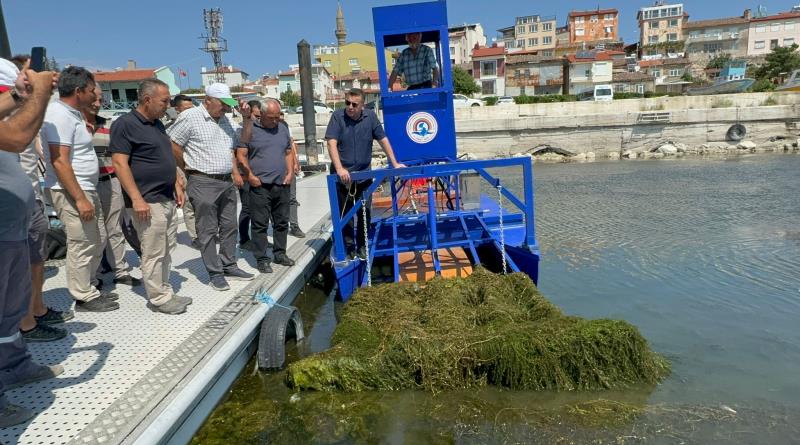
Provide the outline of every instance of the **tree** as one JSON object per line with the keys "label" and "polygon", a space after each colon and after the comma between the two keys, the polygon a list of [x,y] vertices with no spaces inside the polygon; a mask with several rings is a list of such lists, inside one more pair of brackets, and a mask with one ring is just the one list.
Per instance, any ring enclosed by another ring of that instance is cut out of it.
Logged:
{"label": "tree", "polygon": [[727,53],[724,53],[711,59],[706,66],[706,69],[721,69],[725,67],[731,60],[731,56]]}
{"label": "tree", "polygon": [[185,89],[181,91],[181,93],[186,94],[201,94],[205,92],[202,89],[198,88],[188,88],[190,89]]}
{"label": "tree", "polygon": [[766,79],[770,80],[786,73],[790,73],[794,70],[800,68],[800,55],[797,51],[798,45],[794,44],[789,47],[776,47],[766,56],[765,63],[756,70],[756,78],[761,79]]}
{"label": "tree", "polygon": [[480,89],[478,85],[471,75],[466,71],[459,67],[453,67],[452,71],[454,90],[457,94],[471,95],[480,91]]}
{"label": "tree", "polygon": [[49,58],[51,59],[46,60],[46,70],[50,71],[59,72],[61,71],[59,65],[54,57]]}
{"label": "tree", "polygon": [[290,88],[286,91],[280,94],[280,98],[281,102],[287,107],[295,107],[300,106],[301,102],[300,96],[296,93],[294,93]]}

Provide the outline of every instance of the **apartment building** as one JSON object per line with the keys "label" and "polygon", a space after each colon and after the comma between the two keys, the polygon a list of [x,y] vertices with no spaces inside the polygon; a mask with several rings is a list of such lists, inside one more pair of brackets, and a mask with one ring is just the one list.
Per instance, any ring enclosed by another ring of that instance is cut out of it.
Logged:
{"label": "apartment building", "polygon": [[476,45],[481,46],[486,46],[487,41],[482,24],[477,24],[466,24],[458,26],[452,26],[448,28],[449,38],[449,57],[452,65],[459,66],[472,62],[472,50]]}
{"label": "apartment building", "polygon": [[748,34],[748,42],[747,55],[752,56],[764,55],[778,47],[789,46],[796,44],[800,44],[800,12],[791,11],[763,17],[752,18],[749,25]]}
{"label": "apartment building", "polygon": [[585,42],[610,41],[619,41],[619,22],[617,9],[598,9],[590,11],[572,11],[568,14],[567,23],[570,44]]}
{"label": "apartment building", "polygon": [[644,59],[663,57],[672,54],[683,54],[684,26],[689,16],[684,10],[683,4],[667,4],[662,0],[656,2],[654,6],[641,8],[637,14],[640,31],[640,56]]}
{"label": "apartment building", "polygon": [[539,15],[526,16],[516,17],[515,25],[505,28],[499,29],[499,38],[509,53],[527,51],[536,51],[545,57],[550,57],[554,55],[556,44],[556,32],[557,28],[555,16],[544,17]]}
{"label": "apartment building", "polygon": [[685,49],[687,56],[692,57],[703,56],[712,57],[721,53],[726,53],[735,58],[747,56],[749,31],[751,12],[748,8],[742,16],[687,22],[684,27],[684,32],[686,44]]}

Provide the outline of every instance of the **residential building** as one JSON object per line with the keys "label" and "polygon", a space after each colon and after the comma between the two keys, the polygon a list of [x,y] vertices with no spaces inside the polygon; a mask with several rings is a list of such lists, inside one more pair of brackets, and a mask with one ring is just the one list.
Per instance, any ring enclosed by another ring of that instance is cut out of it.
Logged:
{"label": "residential building", "polygon": [[771,52],[774,48],[788,46],[795,44],[800,44],[800,12],[791,11],[763,17],[752,18],[749,24],[748,37],[748,44],[747,55],[754,56],[763,55]]}
{"label": "residential building", "polygon": [[562,92],[564,64],[563,58],[546,58],[533,53],[514,53],[506,55],[505,74],[505,95],[511,96],[528,95],[560,94]]}
{"label": "residential building", "polygon": [[[224,75],[224,83],[231,88],[237,87],[241,87],[248,82],[249,74],[231,65],[220,68],[218,71]],[[203,87],[210,85],[210,84],[218,82],[217,77],[217,70],[207,70],[206,67],[201,67],[201,82]]]}
{"label": "residential building", "polygon": [[751,18],[751,10],[744,10],[743,16],[696,21],[688,21],[684,27],[684,33],[686,40],[685,51],[687,56],[697,59],[708,59],[722,53],[730,54],[734,58],[746,56],[748,48],[749,25]]}
{"label": "residential building", "polygon": [[654,77],[644,72],[638,72],[616,71],[612,73],[612,83],[614,93],[630,93],[643,94],[647,92],[653,92],[656,90]]}
{"label": "residential building", "polygon": [[684,25],[688,20],[688,15],[684,10],[683,4],[667,4],[662,0],[658,0],[654,6],[640,8],[637,15],[640,31],[640,55],[642,59],[658,58],[670,55],[683,53],[683,46],[684,36],[683,31]]}
{"label": "residential building", "polygon": [[486,46],[487,41],[481,24],[465,24],[458,26],[452,26],[448,29],[449,35],[449,57],[452,65],[456,66],[472,62],[471,54],[473,49],[476,45],[481,46]]}
{"label": "residential building", "polygon": [[276,77],[271,77],[268,75],[264,75],[260,80],[244,85],[245,89],[251,89],[260,95],[265,97],[280,99],[279,83],[279,79]]}
{"label": "residential building", "polygon": [[664,58],[660,59],[644,60],[639,63],[641,72],[643,72],[654,77],[656,92],[665,93],[683,93],[692,82],[685,80],[684,77],[688,71],[691,75],[691,68],[692,64],[689,58]]}
{"label": "residential building", "polygon": [[592,42],[605,41],[614,42],[619,41],[619,22],[617,9],[599,9],[589,11],[572,11],[568,14],[567,23],[570,44],[585,42]]}
{"label": "residential building", "polygon": [[[312,66],[312,80],[314,99],[320,101],[324,102],[328,101],[328,97],[334,94],[334,86],[333,79],[327,69],[319,63]],[[289,70],[278,73],[278,84],[277,91],[279,96],[285,92],[290,90],[298,94],[302,94],[300,82],[300,74],[298,65],[290,65]]]}
{"label": "residential building", "polygon": [[113,71],[100,71],[93,73],[96,81],[101,88],[103,97],[103,103],[107,105],[113,102],[122,106],[132,106],[138,99],[138,87],[140,82],[145,79],[152,78],[156,78],[165,82],[168,86],[171,95],[179,94],[180,89],[176,84],[175,76],[171,69],[165,66],[158,68],[148,68],[140,69],[136,67],[136,62],[130,59],[126,69],[120,69]]}
{"label": "residential building", "polygon": [[594,51],[592,52],[581,52],[565,56],[568,66],[566,84],[564,89],[567,94],[578,94],[584,91],[593,89],[595,85],[606,84],[610,84],[613,79],[613,64],[615,59],[624,59],[625,55],[622,51]]}
{"label": "residential building", "polygon": [[511,53],[516,52],[539,51],[542,56],[547,57],[551,57],[555,55],[557,25],[555,16],[544,17],[537,15],[517,17],[514,26],[509,27],[498,30],[503,45]]}
{"label": "residential building", "polygon": [[473,75],[481,89],[479,93],[483,96],[501,96],[505,95],[505,68],[506,48],[495,45],[491,47],[480,47],[474,48],[472,52],[473,66]]}

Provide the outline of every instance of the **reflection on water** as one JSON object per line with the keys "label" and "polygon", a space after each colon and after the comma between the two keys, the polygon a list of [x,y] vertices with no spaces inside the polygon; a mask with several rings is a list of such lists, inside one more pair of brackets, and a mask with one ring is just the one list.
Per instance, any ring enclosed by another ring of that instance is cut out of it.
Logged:
{"label": "reflection on water", "polygon": [[[535,165],[538,237],[542,250],[540,289],[567,313],[593,318],[608,317],[628,320],[637,326],[656,349],[673,363],[673,375],[658,388],[585,394],[516,392],[493,389],[432,395],[422,392],[348,394],[292,393],[283,385],[283,375],[245,372],[195,439],[194,443],[670,443],[793,443],[800,437],[800,382],[796,379],[800,364],[800,332],[797,328],[800,288],[800,157],[770,155],[721,160],[649,161]],[[298,354],[326,349],[335,321],[335,306],[328,293],[309,287],[299,301],[310,338]]]}

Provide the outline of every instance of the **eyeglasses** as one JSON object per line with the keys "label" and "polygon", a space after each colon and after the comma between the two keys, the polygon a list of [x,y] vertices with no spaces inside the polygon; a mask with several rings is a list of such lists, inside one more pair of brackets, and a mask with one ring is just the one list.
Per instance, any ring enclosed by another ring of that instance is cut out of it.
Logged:
{"label": "eyeglasses", "polygon": [[355,107],[353,108],[360,106],[361,104],[357,102],[353,102],[348,100],[345,100],[345,102],[346,106],[351,107]]}

